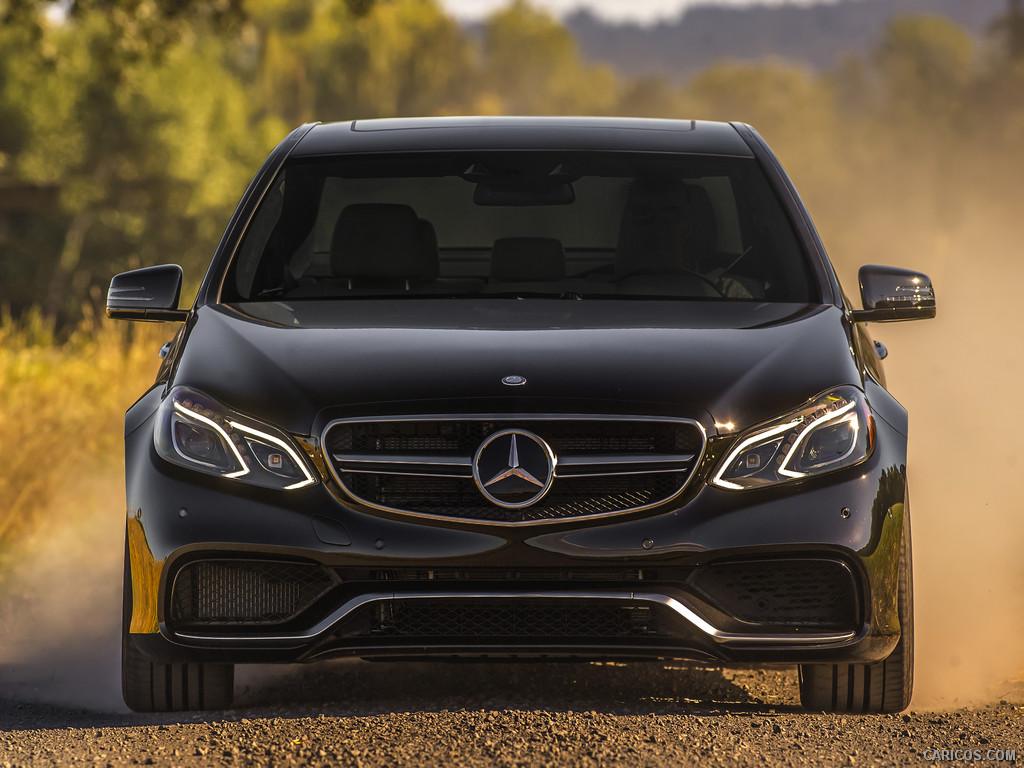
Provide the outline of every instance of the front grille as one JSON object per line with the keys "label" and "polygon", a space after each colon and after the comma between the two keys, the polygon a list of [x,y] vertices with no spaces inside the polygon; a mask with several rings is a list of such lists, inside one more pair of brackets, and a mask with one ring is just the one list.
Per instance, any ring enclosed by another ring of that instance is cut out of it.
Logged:
{"label": "front grille", "polygon": [[427,599],[409,600],[395,599],[364,606],[349,624],[351,634],[385,637],[413,637],[425,639],[496,639],[541,641],[556,638],[619,638],[659,635],[657,610],[655,606],[631,601],[617,604],[611,601],[587,600],[580,604],[569,604],[564,600],[487,600]]}
{"label": "front grille", "polygon": [[314,564],[240,560],[211,560],[188,563],[178,572],[174,580],[171,598],[171,613],[174,623],[182,625],[241,625],[254,626],[283,623],[295,617],[324,595],[337,581],[336,574]]}
{"label": "front grille", "polygon": [[795,626],[826,630],[843,630],[853,628],[858,620],[858,592],[850,569],[840,562],[826,559],[770,559],[717,563],[697,569],[689,580],[690,585],[709,599],[711,603],[730,616],[744,622],[766,625]]}
{"label": "front grille", "polygon": [[[537,523],[621,513],[665,503],[683,492],[704,450],[704,432],[697,423],[689,420],[610,416],[522,417],[485,416],[481,417],[409,417],[405,420],[343,420],[326,429],[323,442],[337,480],[353,498],[375,507],[421,515],[498,524]],[[537,434],[552,450],[556,463],[551,489],[538,501],[523,507],[504,507],[484,497],[473,478],[473,459],[480,446],[494,433],[512,429]]]}
{"label": "front grille", "polygon": [[546,419],[487,417],[470,419],[456,416],[449,418],[430,419],[415,417],[405,420],[338,421],[328,429],[324,440],[328,453],[379,454],[463,454],[470,457],[488,436],[501,429],[516,427],[540,434],[558,455],[605,454],[651,454],[696,453],[703,449],[703,435],[693,422],[622,417]]}

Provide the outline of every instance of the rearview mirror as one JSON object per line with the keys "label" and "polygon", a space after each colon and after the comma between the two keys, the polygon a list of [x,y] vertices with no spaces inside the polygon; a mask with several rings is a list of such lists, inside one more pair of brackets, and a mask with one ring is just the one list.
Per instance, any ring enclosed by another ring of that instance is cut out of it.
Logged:
{"label": "rearview mirror", "polygon": [[861,266],[858,274],[861,294],[864,309],[851,312],[854,322],[876,322],[924,319],[934,317],[936,313],[935,295],[930,278],[922,273],[894,267],[874,265]]}
{"label": "rearview mirror", "polygon": [[480,206],[534,206],[571,205],[575,200],[575,193],[572,184],[568,182],[548,182],[529,184],[505,184],[480,182],[475,186],[473,203]]}
{"label": "rearview mirror", "polygon": [[118,274],[111,281],[108,292],[106,311],[109,318],[150,321],[185,321],[189,311],[178,309],[183,274],[180,266],[170,264],[143,268]]}

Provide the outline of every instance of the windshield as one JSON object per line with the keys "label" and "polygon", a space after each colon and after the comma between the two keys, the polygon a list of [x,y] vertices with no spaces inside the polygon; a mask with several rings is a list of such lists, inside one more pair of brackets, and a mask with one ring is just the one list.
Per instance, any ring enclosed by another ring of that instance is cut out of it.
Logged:
{"label": "windshield", "polygon": [[355,156],[296,160],[283,167],[254,215],[229,268],[222,295],[224,301],[441,297],[666,298],[796,302],[806,303],[818,300],[805,256],[786,215],[754,159],[635,153],[507,151]]}

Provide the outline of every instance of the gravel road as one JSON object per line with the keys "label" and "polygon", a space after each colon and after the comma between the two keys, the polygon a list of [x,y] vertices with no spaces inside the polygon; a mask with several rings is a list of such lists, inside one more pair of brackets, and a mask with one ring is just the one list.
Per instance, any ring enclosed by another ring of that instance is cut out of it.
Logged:
{"label": "gravel road", "polygon": [[[180,766],[537,766],[674,766],[701,765],[836,766],[996,763],[1000,750],[1014,750],[1024,763],[1024,681],[1009,682],[997,702],[942,711],[911,711],[895,716],[842,716],[804,713],[798,709],[796,669],[711,669],[693,665],[635,664],[378,664],[345,661],[302,667],[240,667],[236,685],[238,704],[235,710],[202,714],[144,715],[65,707],[33,701],[31,687],[11,682],[0,684],[0,766],[135,765]],[[928,750],[970,750],[970,759],[933,760]]]}

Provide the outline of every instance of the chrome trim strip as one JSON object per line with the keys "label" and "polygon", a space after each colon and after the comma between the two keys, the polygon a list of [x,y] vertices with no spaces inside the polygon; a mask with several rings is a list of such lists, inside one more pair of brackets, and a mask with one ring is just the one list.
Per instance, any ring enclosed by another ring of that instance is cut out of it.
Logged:
{"label": "chrome trim strip", "polygon": [[[331,458],[345,471],[355,473],[472,478],[472,459],[468,457],[445,456],[373,455],[334,453]],[[631,455],[614,456],[610,455],[596,455],[592,458],[583,456],[573,456],[558,459],[553,478],[595,477],[680,472],[689,472],[694,454],[675,455],[653,455],[649,456]],[[469,471],[464,474],[437,472],[418,472],[414,469],[437,466],[465,468]],[[623,465],[649,465],[649,468],[612,471],[585,471],[592,467]],[[409,469],[375,469],[371,465],[400,465]],[[570,469],[560,473],[558,469]],[[348,467],[349,463],[358,466]]]}
{"label": "chrome trim strip", "polygon": [[333,425],[341,423],[366,423],[416,421],[506,421],[511,420],[524,421],[626,421],[687,423],[696,426],[706,438],[706,431],[701,423],[693,419],[682,417],[643,416],[614,414],[580,414],[576,413],[556,414],[536,414],[516,412],[512,413],[468,414],[427,414],[357,417],[350,417],[335,419],[328,423],[323,430],[324,435]]}
{"label": "chrome trim strip", "polygon": [[[458,474],[440,471],[436,472],[421,472],[392,469],[374,469],[362,467],[347,469],[342,466],[341,471],[345,473],[354,474],[389,475],[399,476],[422,477],[438,477],[464,479],[470,481],[474,480],[472,474]],[[347,492],[347,487],[343,486]],[[355,498],[354,494],[349,493]]]}
{"label": "chrome trim strip", "polygon": [[673,455],[669,454],[645,455],[638,454],[624,455],[596,455],[590,456],[577,456],[559,457],[558,462],[560,466],[618,465],[639,464],[657,464],[690,463],[695,458],[694,454],[683,454]]}
{"label": "chrome trim strip", "polygon": [[411,456],[389,455],[339,454],[332,454],[333,459],[339,463],[398,464],[421,465],[458,466],[472,467],[472,457],[466,456]]}
{"label": "chrome trim strip", "polygon": [[323,636],[350,613],[360,607],[370,603],[391,600],[440,599],[558,599],[576,600],[597,599],[625,600],[655,603],[672,610],[717,643],[725,645],[737,643],[784,645],[802,645],[845,642],[856,637],[856,631],[840,633],[811,633],[800,635],[763,635],[725,632],[714,626],[681,600],[663,594],[625,591],[595,591],[591,592],[559,591],[531,592],[521,591],[481,592],[438,591],[436,592],[403,592],[369,593],[350,599],[325,618],[306,631],[286,634],[226,636],[174,632],[175,637],[188,640],[231,643],[244,642],[309,642]]}
{"label": "chrome trim strip", "polygon": [[[640,416],[631,415],[572,414],[491,413],[487,414],[423,414],[368,417],[350,417],[331,420],[323,429],[320,435],[320,445],[327,447],[326,436],[333,427],[339,424],[450,421],[501,421],[510,423],[536,421],[608,421],[663,422],[685,424],[695,427],[701,436],[701,447],[694,457],[702,457],[706,449],[708,436],[704,425],[694,419],[682,417]],[[357,496],[343,482],[334,461],[328,459],[325,463],[331,476],[348,499],[371,509],[418,518],[474,525],[508,527],[551,525],[618,516],[647,510],[667,504],[680,496],[688,487],[695,472],[690,472],[678,490],[673,494],[653,503],[610,512],[537,520],[509,521],[480,520],[448,515],[438,515],[379,505]],[[585,476],[597,477],[597,472]],[[555,472],[557,477],[558,461],[556,461]],[[385,472],[378,472],[375,474],[392,474]],[[411,474],[405,472],[393,474]]]}
{"label": "chrome trim strip", "polygon": [[[680,473],[690,471],[691,467],[662,467],[664,468],[611,472],[586,472],[580,471],[565,473],[554,472],[553,477],[564,479],[591,478],[626,475]],[[340,470],[345,473],[358,474],[380,474],[384,475],[457,478],[473,480],[472,474],[459,474],[448,472],[419,472],[402,469],[380,469],[365,467],[359,467],[347,468],[343,466]]]}
{"label": "chrome trim strip", "polygon": [[690,471],[690,467],[661,467],[663,468],[651,469],[604,472],[600,471],[594,472],[590,472],[578,471],[565,474],[555,472],[555,477],[562,479],[578,479],[615,476],[630,475],[642,475],[676,473],[682,473]]}

